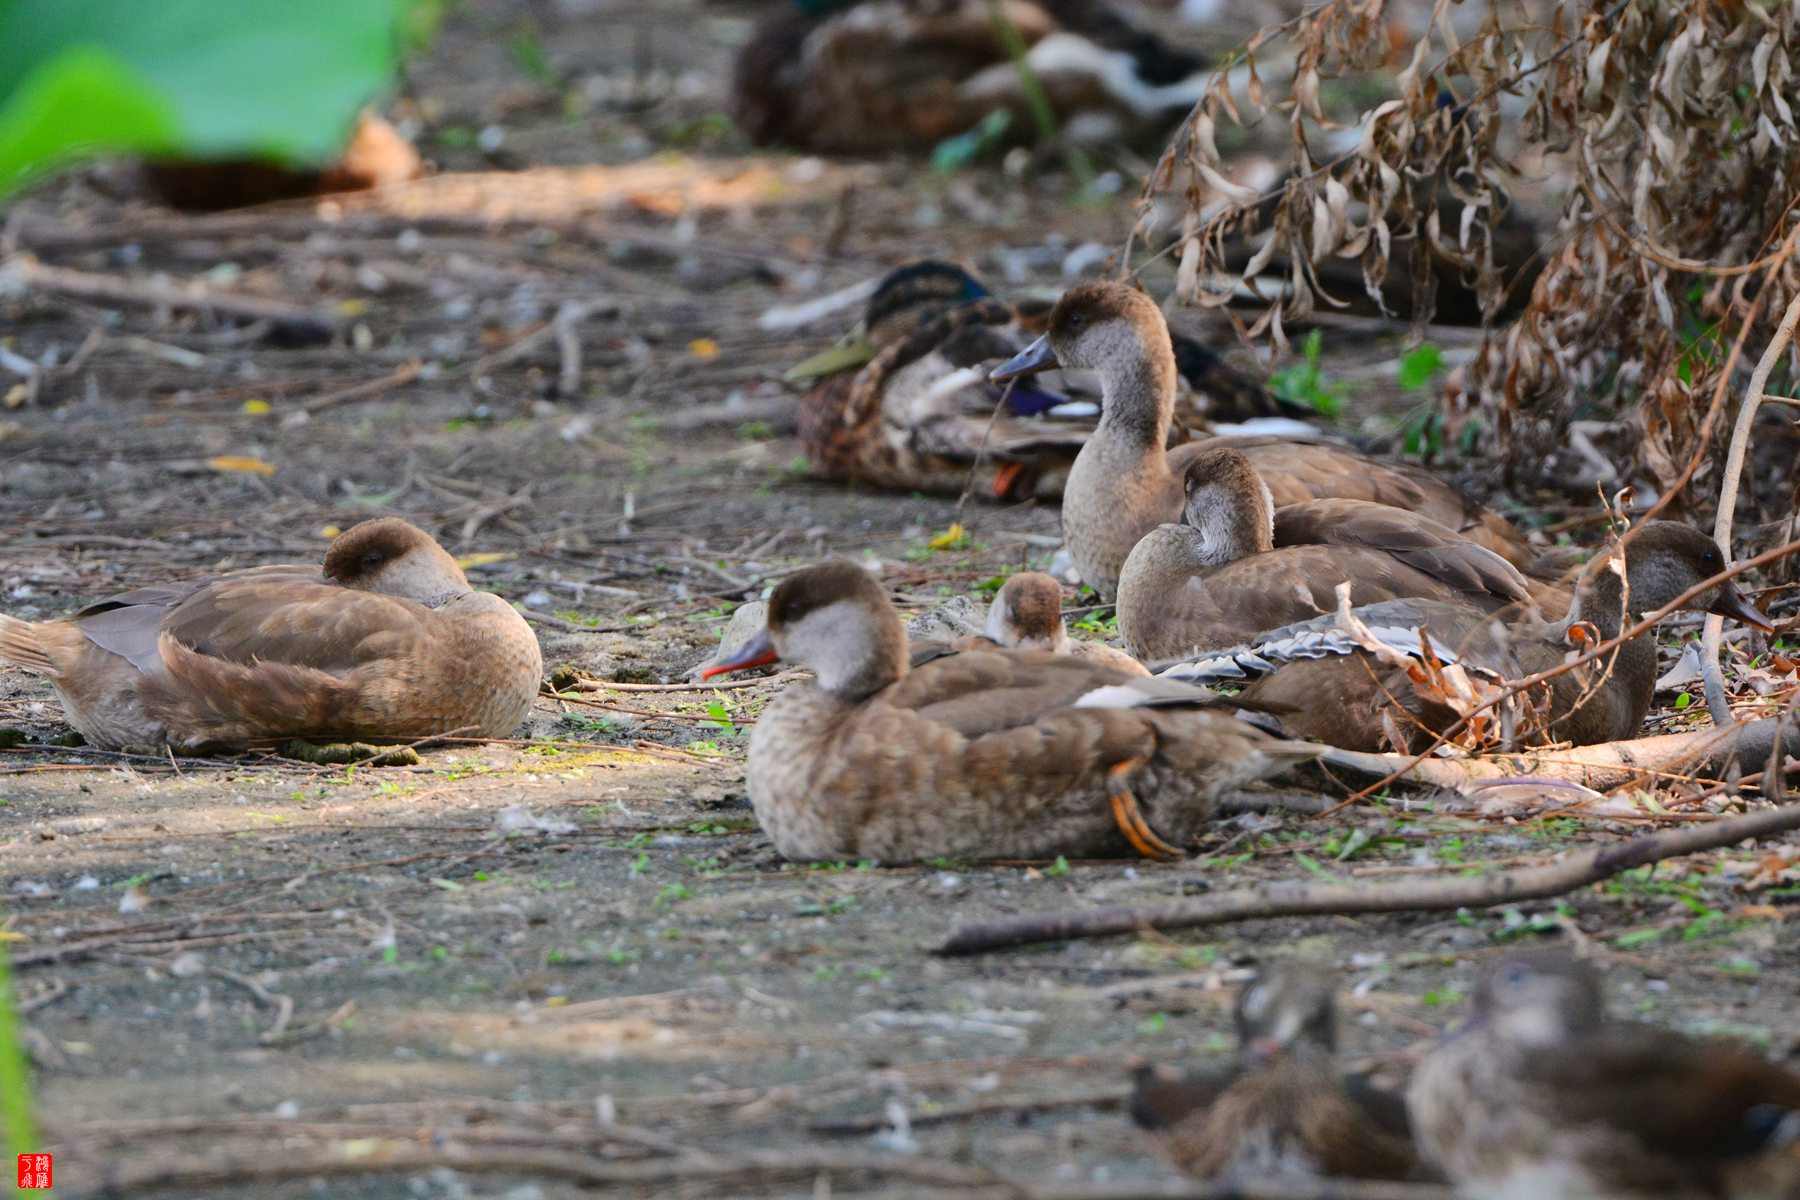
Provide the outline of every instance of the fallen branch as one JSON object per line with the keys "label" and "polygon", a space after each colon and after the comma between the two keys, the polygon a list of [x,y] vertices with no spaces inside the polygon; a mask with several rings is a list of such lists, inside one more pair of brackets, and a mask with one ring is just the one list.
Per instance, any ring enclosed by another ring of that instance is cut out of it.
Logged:
{"label": "fallen branch", "polygon": [[162,277],[135,280],[45,265],[29,254],[18,254],[0,265],[0,294],[42,292],[103,306],[165,308],[206,312],[241,320],[271,322],[280,339],[301,345],[329,341],[339,327],[336,317],[325,311],[263,298],[220,293],[192,283],[182,284]]}
{"label": "fallen branch", "polygon": [[1775,717],[1747,723],[1589,745],[1458,758],[1425,757],[1415,762],[1409,756],[1326,749],[1323,764],[1363,776],[1432,785],[1459,791],[1471,784],[1506,778],[1536,778],[1574,783],[1598,791],[1607,791],[1653,776],[1666,776],[1677,772],[1689,778],[1722,773],[1733,759],[1763,763],[1774,753],[1779,737],[1784,753],[1800,756],[1800,730]]}
{"label": "fallen branch", "polygon": [[1643,865],[1800,829],[1800,802],[1720,820],[1651,833],[1561,857],[1545,865],[1489,875],[1413,880],[1377,886],[1284,882],[1227,891],[1186,900],[1143,906],[1115,906],[1025,915],[970,923],[956,929],[932,951],[942,955],[969,954],[1033,943],[1158,929],[1187,928],[1274,917],[1434,911],[1487,907],[1555,897]]}
{"label": "fallen branch", "polygon": [[[77,1196],[137,1195],[150,1192],[328,1177],[407,1174],[443,1169],[474,1174],[498,1173],[509,1178],[557,1178],[592,1187],[719,1183],[741,1189],[747,1180],[775,1176],[815,1177],[823,1173],[867,1174],[931,1186],[960,1188],[993,1187],[998,1181],[991,1173],[918,1156],[811,1150],[714,1155],[694,1152],[671,1158],[621,1162],[570,1151],[482,1145],[479,1149],[429,1146],[395,1140],[351,1154],[342,1146],[305,1152],[273,1149],[245,1158],[197,1157],[116,1162],[91,1175],[96,1185],[74,1191]],[[1335,1200],[1385,1200],[1381,1198],[1332,1193]],[[1010,1191],[1023,1200],[1032,1194],[1021,1187]]]}

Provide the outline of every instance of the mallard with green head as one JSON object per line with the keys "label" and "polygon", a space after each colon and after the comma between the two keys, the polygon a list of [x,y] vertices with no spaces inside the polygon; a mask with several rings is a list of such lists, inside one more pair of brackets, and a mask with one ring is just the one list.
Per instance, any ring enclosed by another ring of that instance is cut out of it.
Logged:
{"label": "mallard with green head", "polygon": [[[1057,372],[1001,385],[987,381],[987,368],[1019,353],[1045,331],[1053,301],[997,298],[970,272],[950,262],[924,258],[903,264],[885,276],[867,303],[863,320],[836,345],[789,370],[787,380],[810,385],[799,403],[798,428],[812,471],[823,478],[894,490],[959,493],[973,483],[999,498],[1059,498],[1067,471],[1099,419],[1099,392],[1093,380],[1075,372]],[[1175,336],[1180,375],[1173,441],[1210,430],[1213,422],[1250,422],[1273,417],[1296,429],[1301,412],[1191,338]]]}
{"label": "mallard with green head", "polygon": [[1009,45],[1015,35],[1059,125],[1085,141],[1112,142],[1165,131],[1197,102],[1206,81],[1206,60],[1137,26],[1103,0],[797,0],[793,9],[763,25],[738,54],[730,103],[735,122],[753,142],[825,154],[858,155],[928,152],[946,139],[973,129],[996,113],[1004,114],[1007,140],[1026,141],[1038,126]]}

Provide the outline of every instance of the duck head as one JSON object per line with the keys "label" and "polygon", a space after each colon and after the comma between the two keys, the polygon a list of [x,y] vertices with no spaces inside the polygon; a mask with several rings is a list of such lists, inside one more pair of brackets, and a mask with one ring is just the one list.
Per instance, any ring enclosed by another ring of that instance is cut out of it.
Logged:
{"label": "duck head", "polygon": [[1204,565],[1219,565],[1273,549],[1274,503],[1269,488],[1245,455],[1234,449],[1222,446],[1202,452],[1191,461],[1185,472],[1183,520],[1197,535],[1196,553]]}
{"label": "duck head", "polygon": [[1022,572],[1009,577],[990,605],[985,628],[986,637],[1005,647],[1028,650],[1058,651],[1067,641],[1067,633],[1061,616],[1062,587],[1052,576],[1041,572]]}
{"label": "duck head", "polygon": [[1554,1046],[1598,1034],[1606,1015],[1598,976],[1591,967],[1559,949],[1515,953],[1491,964],[1482,974],[1473,996],[1471,1021],[1507,1041],[1526,1047]]}
{"label": "duck head", "polygon": [[1335,1050],[1336,1034],[1335,1000],[1330,979],[1318,971],[1294,964],[1279,964],[1265,971],[1239,993],[1232,1014],[1240,1041],[1240,1053],[1247,1065],[1259,1065],[1300,1047],[1310,1048],[1329,1054]]}
{"label": "duck head", "polygon": [[323,576],[341,586],[410,600],[431,608],[471,591],[463,572],[454,559],[426,532],[399,518],[383,518],[359,523],[339,535],[329,546],[323,565]]}
{"label": "duck head", "polygon": [[975,276],[957,264],[935,259],[919,259],[900,265],[882,279],[866,305],[862,321],[829,349],[792,367],[783,378],[792,383],[821,378],[864,365],[883,348],[901,340],[927,322],[988,295],[988,290]]}
{"label": "duck head", "polygon": [[[1675,601],[1692,588],[1725,570],[1725,558],[1711,537],[1683,523],[1668,521],[1645,522],[1626,544],[1626,574],[1629,587],[1629,611],[1646,615]],[[1728,580],[1688,600],[1684,608],[1732,617],[1768,633],[1774,627]],[[1601,609],[1617,610],[1617,573],[1604,566],[1594,587]],[[1606,615],[1603,610],[1592,615],[1597,620]]]}
{"label": "duck head", "polygon": [[1167,359],[1173,372],[1174,347],[1162,312],[1148,294],[1118,282],[1098,282],[1079,286],[1066,292],[1051,311],[1047,332],[1024,350],[989,373],[992,381],[1001,382],[1057,368],[1093,369],[1103,376],[1122,376],[1137,370],[1145,358]]}
{"label": "duck head", "polygon": [[871,573],[849,560],[837,560],[804,570],[784,580],[770,595],[766,628],[729,660],[704,669],[702,679],[785,660],[813,671],[821,689],[843,700],[859,701],[904,677],[909,663],[905,629],[880,585]]}

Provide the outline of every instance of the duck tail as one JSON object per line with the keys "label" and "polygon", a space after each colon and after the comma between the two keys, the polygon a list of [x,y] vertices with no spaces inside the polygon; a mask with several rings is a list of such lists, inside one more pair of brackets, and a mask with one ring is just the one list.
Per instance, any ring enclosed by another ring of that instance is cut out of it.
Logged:
{"label": "duck tail", "polygon": [[0,660],[9,661],[35,673],[48,675],[56,673],[54,666],[38,635],[36,624],[0,613]]}

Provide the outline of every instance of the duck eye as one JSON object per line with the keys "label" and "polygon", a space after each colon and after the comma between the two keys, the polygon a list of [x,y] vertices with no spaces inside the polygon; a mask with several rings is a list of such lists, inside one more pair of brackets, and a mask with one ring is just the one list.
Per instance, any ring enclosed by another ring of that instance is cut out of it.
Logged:
{"label": "duck eye", "polygon": [[370,552],[363,557],[363,565],[371,567],[380,565],[383,561],[383,555],[379,552]]}
{"label": "duck eye", "polygon": [[1080,328],[1084,322],[1084,317],[1078,314],[1069,316],[1068,322],[1071,328]]}

